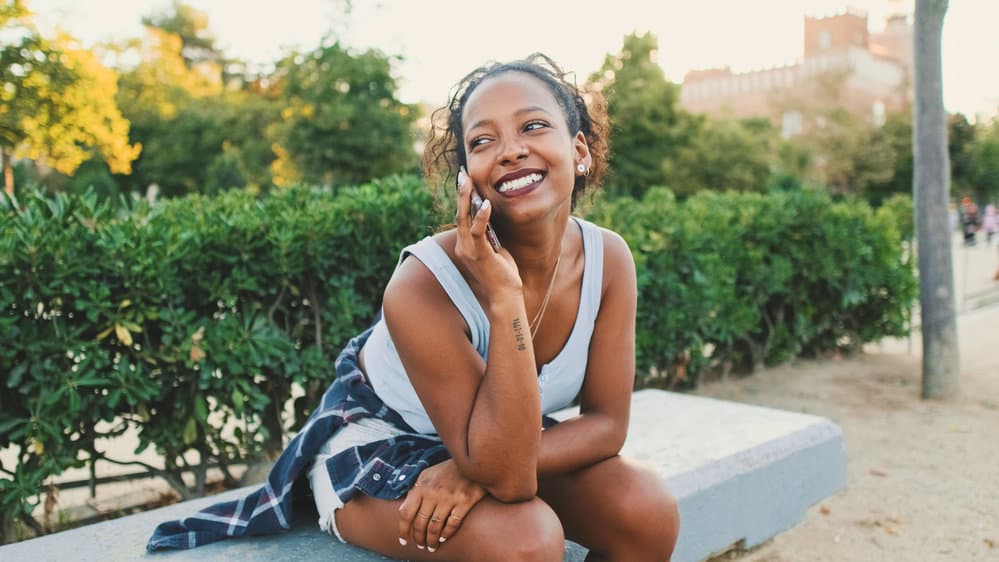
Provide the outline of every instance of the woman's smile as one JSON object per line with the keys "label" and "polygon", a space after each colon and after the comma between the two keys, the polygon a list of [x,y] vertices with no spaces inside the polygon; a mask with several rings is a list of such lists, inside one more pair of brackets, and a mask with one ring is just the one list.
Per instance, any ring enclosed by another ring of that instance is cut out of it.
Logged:
{"label": "woman's smile", "polygon": [[494,187],[497,192],[505,197],[515,197],[527,194],[539,186],[545,177],[544,173],[539,170],[533,169],[524,169],[506,174],[496,183]]}

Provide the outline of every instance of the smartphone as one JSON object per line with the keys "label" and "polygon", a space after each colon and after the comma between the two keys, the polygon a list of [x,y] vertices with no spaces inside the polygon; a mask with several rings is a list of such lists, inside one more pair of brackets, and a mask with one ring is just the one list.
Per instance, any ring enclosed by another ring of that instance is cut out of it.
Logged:
{"label": "smartphone", "polygon": [[[500,244],[499,240],[490,224],[487,223],[485,235],[494,251],[498,251]],[[483,201],[479,195],[475,192],[473,188],[471,214],[473,219],[481,207]]]}
{"label": "smartphone", "polygon": [[[479,195],[473,183],[472,190],[472,196],[470,212],[471,216],[474,218],[481,207],[483,203],[483,199]],[[486,230],[486,237],[494,251],[498,251],[501,245],[491,225],[487,223]],[[456,189],[458,187],[456,183]]]}

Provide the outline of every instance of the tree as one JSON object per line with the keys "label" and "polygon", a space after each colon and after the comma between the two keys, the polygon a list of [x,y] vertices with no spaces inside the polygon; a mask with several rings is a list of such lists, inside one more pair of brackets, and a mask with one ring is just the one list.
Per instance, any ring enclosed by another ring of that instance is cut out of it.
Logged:
{"label": "tree", "polygon": [[981,201],[991,201],[999,197],[999,115],[986,124],[981,124],[976,132],[976,138],[969,151],[971,156],[972,166],[970,181],[972,193]]}
{"label": "tree", "polygon": [[178,0],[174,0],[170,8],[163,12],[145,16],[140,20],[144,26],[157,29],[178,37],[181,42],[181,54],[186,65],[190,68],[194,68],[203,62],[221,66],[225,60],[223,54],[216,44],[216,38],[210,30],[208,17],[206,13]]}
{"label": "tree", "polygon": [[768,135],[770,131],[759,127],[759,123],[748,123],[727,119],[705,121],[693,137],[691,145],[681,148],[676,156],[666,161],[664,167],[670,180],[670,185],[677,196],[686,196],[706,189],[719,190],[764,192],[768,187],[768,180],[771,174],[771,160]]}
{"label": "tree", "polygon": [[601,69],[590,77],[591,87],[603,92],[607,99],[609,115],[613,129],[611,137],[612,164],[607,183],[609,191],[640,197],[651,186],[675,187],[683,179],[677,175],[678,165],[670,162],[682,149],[692,147],[694,134],[703,120],[680,109],[678,105],[678,86],[668,81],[656,61],[658,45],[656,36],[631,34],[625,37],[621,51],[615,55],[607,55]]}
{"label": "tree", "polygon": [[829,191],[837,195],[862,193],[869,185],[882,185],[891,181],[896,168],[897,151],[890,133],[850,112],[846,86],[854,71],[847,69],[837,69],[820,73],[810,78],[801,89],[774,100],[781,113],[794,112],[802,116],[804,124],[802,133],[788,141],[800,150],[792,156],[807,155],[807,163],[802,167],[806,180],[826,186]]}
{"label": "tree", "polygon": [[277,156],[273,166],[276,185],[285,185],[299,181],[336,186],[354,184],[416,168],[417,162],[412,125],[417,115],[415,109],[397,100],[395,79],[391,76],[390,59],[377,51],[370,50],[354,55],[338,43],[323,45],[308,53],[294,53],[279,62],[272,78],[276,97],[282,106],[282,121],[271,130]]}
{"label": "tree", "polygon": [[[869,140],[866,145],[873,148],[867,153],[869,157],[863,158],[864,152],[860,153],[861,167],[873,165],[876,173],[863,175],[864,180],[858,186],[859,193],[872,204],[879,205],[895,194],[904,194],[911,197],[913,182],[912,112],[910,107],[909,111],[890,114],[882,126],[871,130]],[[872,158],[879,155],[884,161],[877,161]]]}
{"label": "tree", "polygon": [[914,196],[916,208],[923,355],[922,370],[922,397],[930,399],[943,399],[955,396],[959,388],[959,356],[956,323],[952,257],[947,207],[950,185],[950,165],[947,148],[946,116],[942,98],[941,39],[944,17],[948,7],[948,0],[916,0],[914,44],[915,58],[915,104],[913,138],[915,170],[914,177]]}
{"label": "tree", "polygon": [[37,160],[65,174],[71,174],[92,155],[99,155],[116,173],[128,173],[132,162],[139,154],[141,146],[128,144],[129,124],[121,115],[115,102],[117,79],[115,73],[101,65],[92,54],[77,47],[73,38],[62,34],[52,41],[43,38],[34,26],[31,14],[20,0],[6,0],[0,7],[0,29],[5,37],[15,37],[0,49],[0,83],[5,84],[0,92],[0,143],[6,192],[13,193],[13,157],[22,157]]}
{"label": "tree", "polygon": [[14,188],[13,161],[13,150],[28,137],[22,122],[33,115],[43,115],[52,111],[50,90],[69,82],[72,78],[58,62],[58,55],[44,43],[31,21],[31,14],[20,0],[5,0],[0,6],[0,28],[5,38],[0,55],[0,83],[4,84],[0,92],[0,150],[6,192],[13,193]]}
{"label": "tree", "polygon": [[134,173],[118,179],[127,190],[143,191],[151,184],[158,184],[163,195],[179,195],[200,190],[206,182],[206,173],[213,160],[222,153],[226,132],[219,104],[212,103],[222,92],[221,73],[217,66],[203,65],[197,69],[189,68],[182,55],[183,44],[180,37],[155,27],[147,27],[144,38],[113,47],[122,61],[133,57],[139,61],[134,67],[122,70],[118,102],[124,114],[132,123],[132,138],[144,146],[142,156],[136,161]]}
{"label": "tree", "polygon": [[974,152],[976,144],[976,139],[979,128],[969,122],[965,115],[958,113],[950,116],[947,123],[948,137],[948,154],[950,159],[951,171],[952,192],[963,195],[972,192],[975,184],[975,157]]}
{"label": "tree", "polygon": [[246,61],[227,57],[217,43],[217,38],[211,30],[208,14],[179,0],[173,0],[172,4],[162,12],[146,15],[141,20],[143,25],[178,37],[182,43],[180,53],[186,66],[190,69],[195,70],[211,75],[219,75],[223,84],[241,87],[250,78],[248,69],[249,65]]}

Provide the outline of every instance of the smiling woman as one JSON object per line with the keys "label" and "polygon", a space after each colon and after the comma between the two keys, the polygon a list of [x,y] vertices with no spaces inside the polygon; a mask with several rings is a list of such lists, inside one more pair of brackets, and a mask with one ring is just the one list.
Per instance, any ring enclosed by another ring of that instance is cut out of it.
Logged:
{"label": "smiling woman", "polygon": [[[289,525],[293,482],[308,479],[314,495],[320,526],[340,539],[392,557],[416,560],[562,560],[565,537],[590,548],[590,560],[668,561],[677,537],[679,518],[675,502],[656,471],[618,455],[625,439],[635,372],[636,276],[631,252],[619,235],[570,215],[580,194],[599,183],[606,163],[606,120],[603,112],[592,110],[554,62],[540,54],[524,60],[479,68],[463,79],[449,105],[441,110],[425,156],[427,174],[444,182],[457,175],[457,226],[405,248],[385,291],[381,319],[349,344],[337,361],[337,378],[302,431],[291,442],[262,489],[242,500],[210,508],[191,518],[159,526],[148,549],[191,547],[230,536],[276,531]],[[578,397],[580,415],[558,423],[546,416],[567,405]],[[488,240],[490,222],[501,245]]]}

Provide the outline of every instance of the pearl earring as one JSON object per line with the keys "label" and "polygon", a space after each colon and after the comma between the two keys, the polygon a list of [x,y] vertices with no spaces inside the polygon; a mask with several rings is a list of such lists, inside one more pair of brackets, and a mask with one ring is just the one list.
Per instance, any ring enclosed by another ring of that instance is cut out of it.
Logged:
{"label": "pearl earring", "polygon": [[576,166],[577,173],[578,172],[581,174],[585,174],[586,170],[585,166],[581,163]]}

